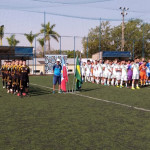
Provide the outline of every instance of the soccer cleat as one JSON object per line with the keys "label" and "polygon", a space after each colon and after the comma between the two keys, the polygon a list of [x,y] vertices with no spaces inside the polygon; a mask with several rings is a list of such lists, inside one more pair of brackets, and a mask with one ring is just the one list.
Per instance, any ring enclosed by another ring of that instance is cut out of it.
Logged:
{"label": "soccer cleat", "polygon": [[10,93],[10,90],[7,90],[7,93]]}
{"label": "soccer cleat", "polygon": [[3,86],[3,89],[5,89],[5,86]]}
{"label": "soccer cleat", "polygon": [[63,92],[61,91],[57,92],[60,94]]}
{"label": "soccer cleat", "polygon": [[22,93],[23,96],[26,96],[26,93]]}
{"label": "soccer cleat", "polygon": [[135,90],[135,88],[133,87],[130,89]]}
{"label": "soccer cleat", "polygon": [[121,89],[123,86],[120,86]]}
{"label": "soccer cleat", "polygon": [[141,88],[137,86],[136,89],[140,89]]}
{"label": "soccer cleat", "polygon": [[118,84],[116,87],[119,88]]}
{"label": "soccer cleat", "polygon": [[55,94],[55,91],[53,91],[53,94]]}
{"label": "soccer cleat", "polygon": [[18,93],[17,96],[20,96],[20,93]]}

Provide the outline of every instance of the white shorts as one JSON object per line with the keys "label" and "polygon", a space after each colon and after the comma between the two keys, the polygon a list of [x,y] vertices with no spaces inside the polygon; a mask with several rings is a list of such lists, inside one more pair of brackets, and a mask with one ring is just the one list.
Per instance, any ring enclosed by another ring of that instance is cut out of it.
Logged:
{"label": "white shorts", "polygon": [[112,79],[116,78],[116,73],[111,75],[113,76],[111,77]]}
{"label": "white shorts", "polygon": [[121,80],[121,73],[116,73],[116,80]]}
{"label": "white shorts", "polygon": [[99,72],[99,76],[100,78],[103,77],[103,73],[101,72]]}
{"label": "white shorts", "polygon": [[109,72],[105,73],[104,72],[103,77],[106,78],[111,79],[111,73]]}
{"label": "white shorts", "polygon": [[86,76],[89,77],[90,76],[90,72],[86,72]]}
{"label": "white shorts", "polygon": [[132,77],[132,79],[137,80],[139,80],[139,76],[141,75],[137,74],[133,74]]}
{"label": "white shorts", "polygon": [[127,75],[122,75],[121,78],[122,81],[127,81]]}

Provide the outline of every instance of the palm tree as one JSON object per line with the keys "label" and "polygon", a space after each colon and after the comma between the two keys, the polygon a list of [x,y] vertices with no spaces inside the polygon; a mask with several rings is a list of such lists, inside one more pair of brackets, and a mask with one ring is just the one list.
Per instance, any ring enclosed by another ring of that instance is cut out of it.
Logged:
{"label": "palm tree", "polygon": [[39,35],[37,34],[33,34],[32,31],[28,34],[24,34],[29,42],[30,42],[31,48],[35,37]]}
{"label": "palm tree", "polygon": [[15,35],[14,34],[12,35],[11,36],[6,38],[7,40],[9,45],[12,46],[16,46],[19,42],[19,41],[15,39]]}
{"label": "palm tree", "polygon": [[54,32],[54,27],[57,25],[54,24],[50,25],[50,22],[48,22],[48,23],[44,25],[45,24],[40,25],[42,26],[42,29],[40,31],[41,33],[45,33],[45,40],[48,41],[48,48],[50,52],[50,39],[52,38],[56,40],[58,43],[58,39],[59,35],[55,30]]}
{"label": "palm tree", "polygon": [[40,45],[42,48],[43,58],[44,56],[44,38],[39,38],[38,41]]}
{"label": "palm tree", "polygon": [[3,25],[1,26],[0,27],[0,44],[2,47],[2,40],[4,36],[4,25]]}

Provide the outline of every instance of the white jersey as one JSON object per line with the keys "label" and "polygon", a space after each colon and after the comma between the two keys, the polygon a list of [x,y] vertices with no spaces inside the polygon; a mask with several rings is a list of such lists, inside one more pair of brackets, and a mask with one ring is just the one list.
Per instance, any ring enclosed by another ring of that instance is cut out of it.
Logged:
{"label": "white jersey", "polygon": [[123,64],[124,65],[121,65],[122,72],[122,76],[127,76],[127,72],[128,66]]}
{"label": "white jersey", "polygon": [[108,67],[109,64],[103,64],[104,72],[105,74],[109,72]]}
{"label": "white jersey", "polygon": [[86,65],[82,65],[81,68],[82,75],[85,75],[86,71]]}
{"label": "white jersey", "polygon": [[112,64],[113,71],[113,75],[116,75],[116,69],[118,65],[116,64]]}
{"label": "white jersey", "polygon": [[116,69],[116,74],[121,74],[121,66],[117,64],[116,63],[115,71]]}
{"label": "white jersey", "polygon": [[91,70],[91,65],[88,65],[87,63],[86,68],[86,75],[89,76],[90,76]]}
{"label": "white jersey", "polygon": [[133,70],[133,74],[135,74],[139,75],[139,63],[134,63],[131,67]]}
{"label": "white jersey", "polygon": [[101,73],[103,72],[103,64],[98,64],[98,72]]}

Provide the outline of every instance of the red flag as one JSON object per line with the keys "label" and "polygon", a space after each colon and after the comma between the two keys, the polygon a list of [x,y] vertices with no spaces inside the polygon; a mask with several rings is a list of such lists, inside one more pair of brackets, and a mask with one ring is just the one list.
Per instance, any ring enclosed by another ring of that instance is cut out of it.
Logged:
{"label": "red flag", "polygon": [[66,88],[66,83],[68,82],[68,78],[67,69],[65,65],[63,65],[62,73],[61,84],[61,90],[65,92],[67,91]]}

